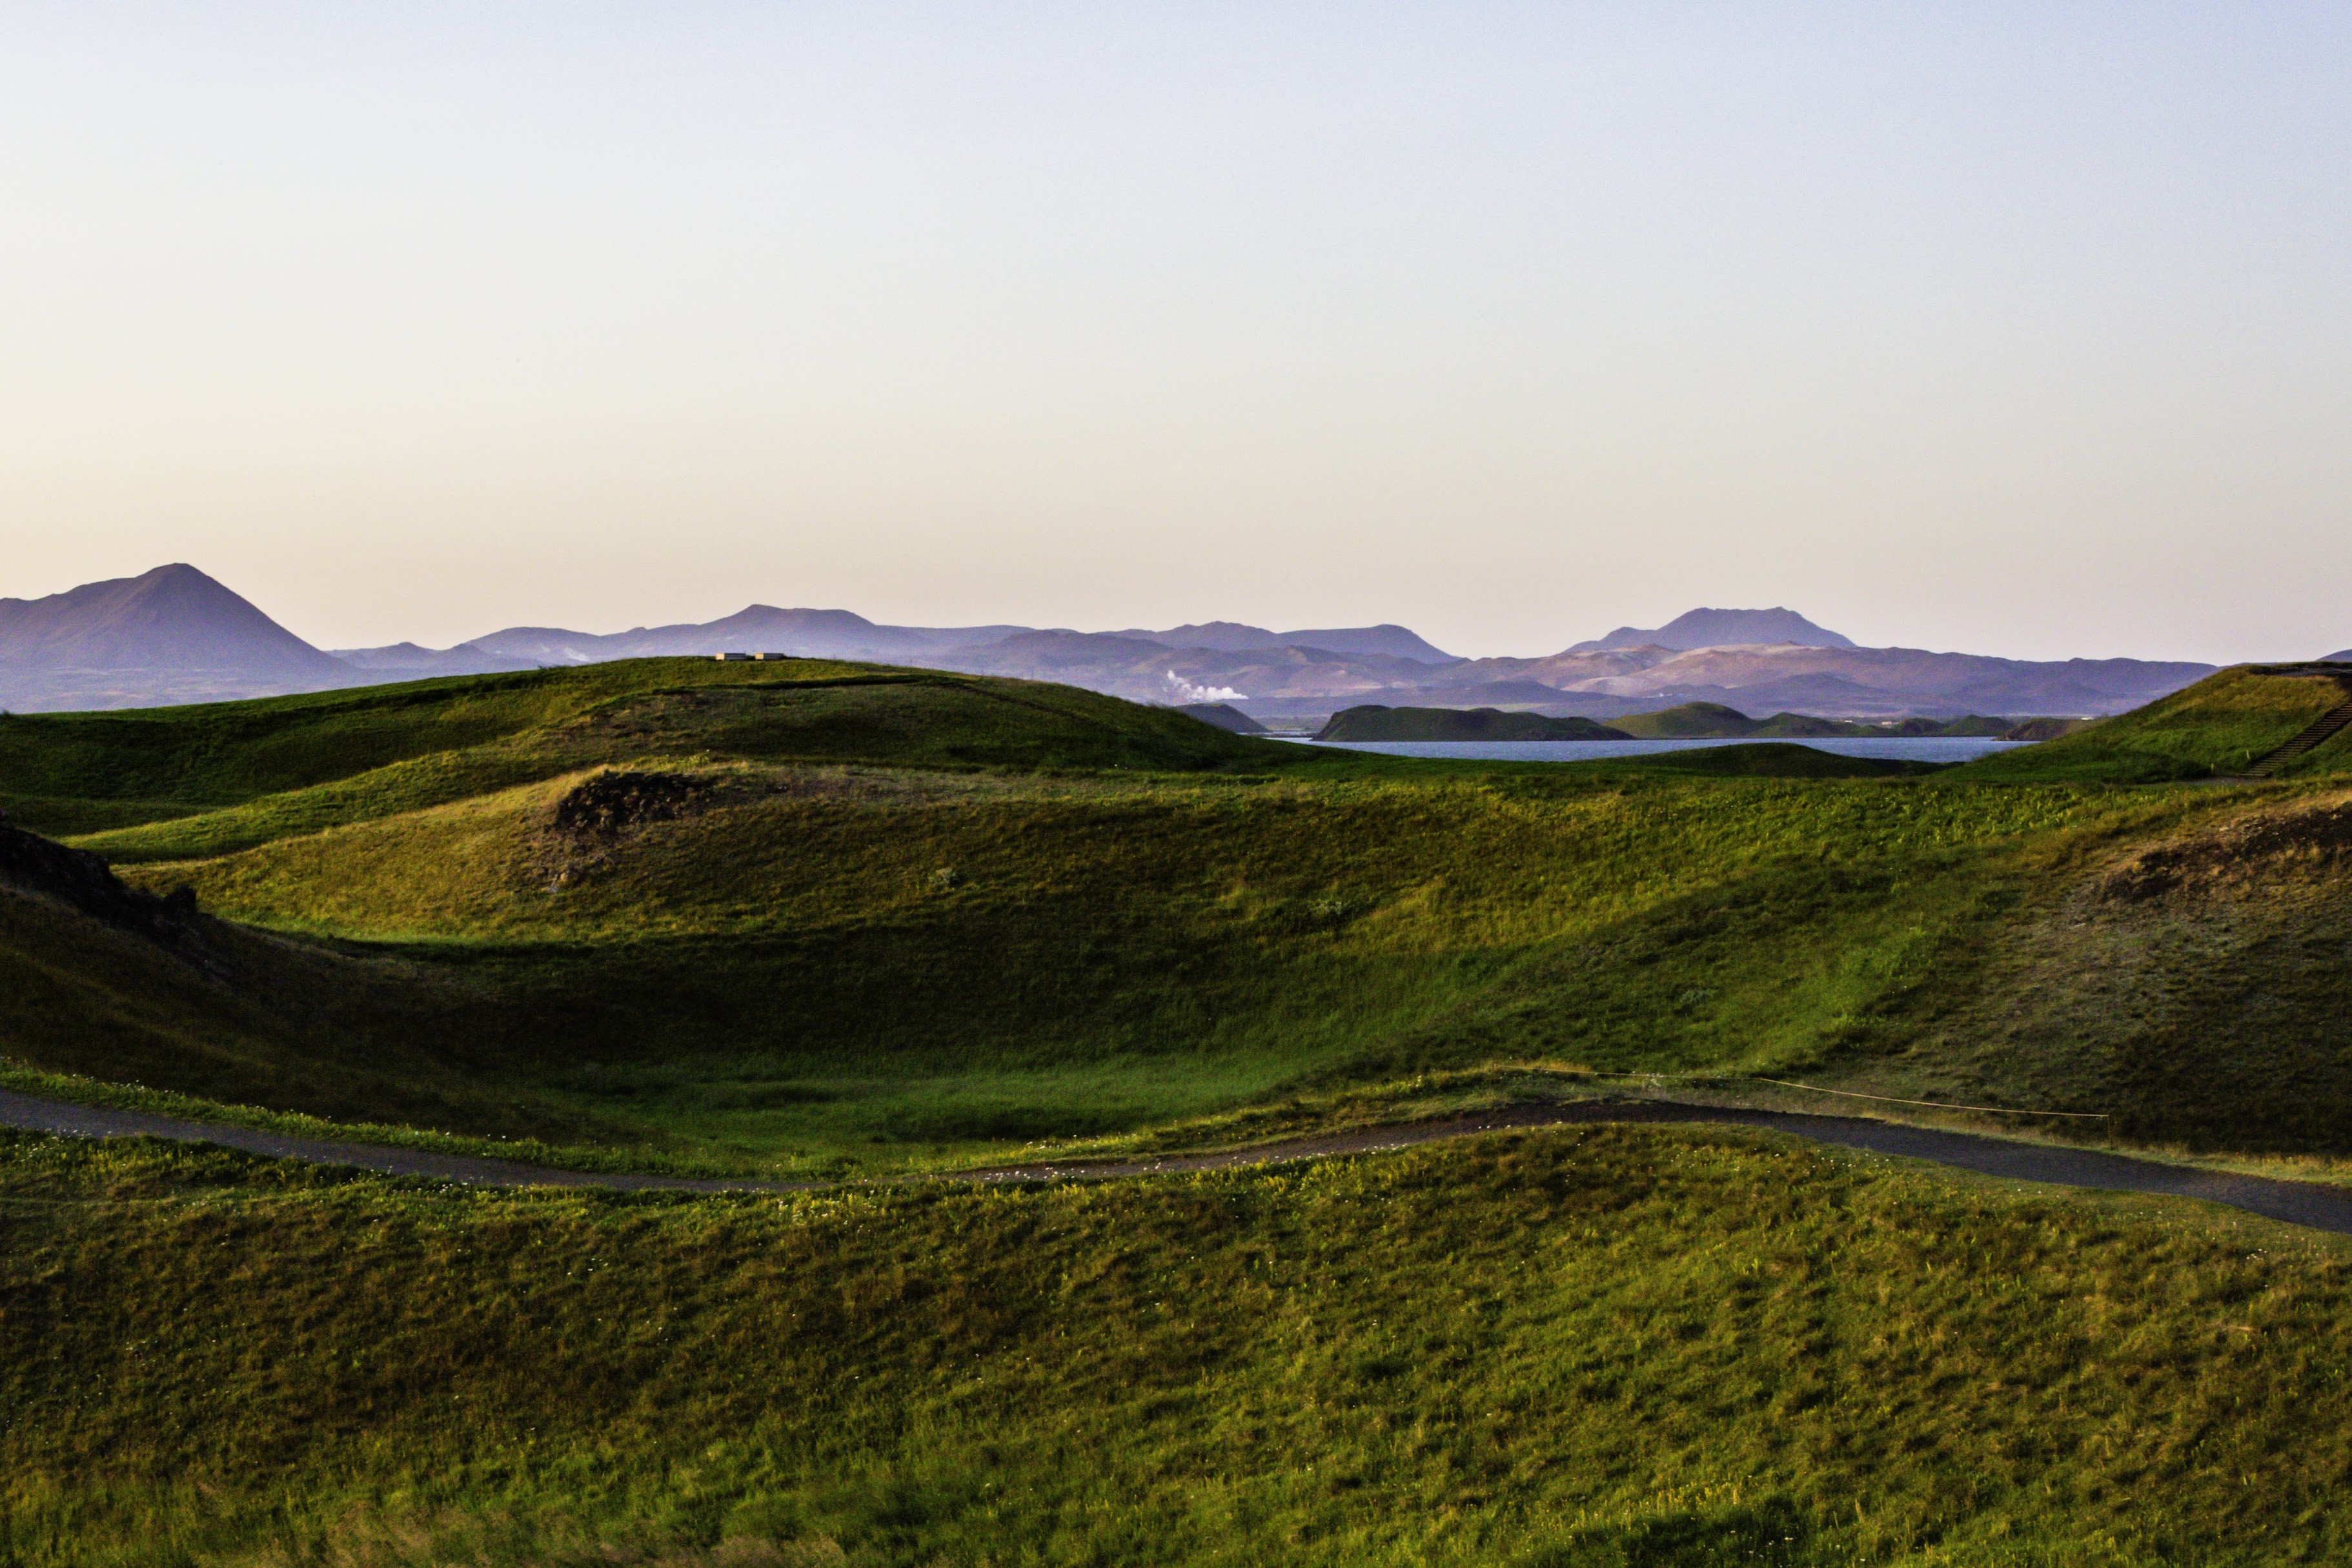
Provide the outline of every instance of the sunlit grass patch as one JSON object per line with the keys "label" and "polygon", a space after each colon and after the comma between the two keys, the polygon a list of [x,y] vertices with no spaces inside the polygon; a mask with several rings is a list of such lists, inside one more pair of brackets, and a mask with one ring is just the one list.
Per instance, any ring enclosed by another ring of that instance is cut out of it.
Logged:
{"label": "sunlit grass patch", "polygon": [[2024,1193],[1727,1131],[1594,1127],[1294,1166],[1083,1186],[691,1199],[437,1190],[193,1149],[0,1138],[0,1546],[20,1563],[716,1561],[766,1542],[877,1564],[982,1560],[1153,1563],[1701,1562],[1936,1563],[2326,1561],[2352,1547],[2336,1485],[2352,1418],[2343,1249],[2186,1203]]}

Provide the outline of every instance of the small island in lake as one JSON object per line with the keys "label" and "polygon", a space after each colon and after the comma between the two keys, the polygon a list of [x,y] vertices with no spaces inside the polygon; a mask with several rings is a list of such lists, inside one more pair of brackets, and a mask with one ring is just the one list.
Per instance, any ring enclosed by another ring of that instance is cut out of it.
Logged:
{"label": "small island in lake", "polygon": [[1313,738],[1340,741],[1435,741],[1445,742],[1625,740],[1635,737],[1583,716],[1549,717],[1533,712],[1507,712],[1490,707],[1463,709],[1364,705],[1336,712]]}

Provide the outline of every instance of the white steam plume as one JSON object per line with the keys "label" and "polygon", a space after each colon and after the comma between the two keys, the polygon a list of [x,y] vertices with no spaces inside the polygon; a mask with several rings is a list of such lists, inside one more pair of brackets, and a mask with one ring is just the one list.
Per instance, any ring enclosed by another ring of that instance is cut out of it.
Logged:
{"label": "white steam plume", "polygon": [[1197,685],[1171,670],[1165,674],[1174,702],[1181,704],[1206,704],[1247,701],[1247,695],[1230,687]]}

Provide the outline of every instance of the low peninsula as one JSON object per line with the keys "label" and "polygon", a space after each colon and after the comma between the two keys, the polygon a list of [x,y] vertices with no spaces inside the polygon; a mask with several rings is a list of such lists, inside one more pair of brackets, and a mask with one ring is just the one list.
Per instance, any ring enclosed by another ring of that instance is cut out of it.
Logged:
{"label": "low peninsula", "polygon": [[1328,741],[1431,741],[1444,742],[1627,740],[1634,736],[1581,716],[1549,717],[1533,712],[1507,712],[1487,706],[1465,709],[1362,705],[1336,712],[1313,738]]}

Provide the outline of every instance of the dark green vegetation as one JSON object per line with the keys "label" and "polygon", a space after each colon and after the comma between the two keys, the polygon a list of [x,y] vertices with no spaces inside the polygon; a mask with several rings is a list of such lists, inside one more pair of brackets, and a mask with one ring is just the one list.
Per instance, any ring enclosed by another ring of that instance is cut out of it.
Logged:
{"label": "dark green vegetation", "polygon": [[1718,776],[1783,779],[1864,779],[1918,778],[1940,772],[1952,765],[1908,759],[1846,757],[1796,743],[1763,741],[1689,748],[1615,759],[1608,765],[1611,774],[1625,777]]}
{"label": "dark green vegetation", "polygon": [[2004,737],[2017,727],[2011,720],[1973,715],[1948,720],[1913,716],[1888,724],[1830,718],[1784,712],[1759,720],[1723,704],[1695,701],[1649,714],[1624,716],[1612,721],[1617,728],[1641,738],[1866,738],[1948,737]]}
{"label": "dark green vegetation", "polygon": [[2012,1194],[1733,1133],[1593,1128],[1267,1171],[1039,1190],[920,1189],[776,1200],[438,1193],[212,1152],[0,1137],[0,1561],[34,1565],[780,1564],[1082,1563],[1686,1565],[2260,1563],[2343,1561],[2352,1545],[2340,1485],[2352,1458],[2352,1334],[2343,1250],[2182,1205]]}
{"label": "dark green vegetation", "polygon": [[1175,710],[1215,727],[1237,734],[1260,735],[1265,734],[1265,727],[1242,711],[1223,703],[1181,704]]}
{"label": "dark green vegetation", "polygon": [[[2112,789],[2075,749],[2151,727],[2129,716],[2050,747],[2037,783],[2033,751],[1912,779],[1905,768],[1766,742],[1567,768],[1416,761],[1265,742],[1066,688],[858,666],[648,661],[210,708],[12,720],[0,727],[14,807],[35,826],[110,823],[81,837],[152,888],[195,891],[216,971],[32,898],[0,895],[0,1022],[14,1065],[274,1110],[527,1142],[566,1160],[820,1174],[990,1157],[1038,1139],[1175,1137],[1197,1119],[1496,1063],[1572,1063],[1599,1071],[1817,1077],[1983,1103],[2112,1113],[2125,1133],[2257,1151],[2346,1151],[2352,1070],[2335,1042],[2352,997],[2334,944],[2349,939],[2327,782],[2153,791]],[[2229,673],[2180,700],[2234,736],[2299,728],[2310,684]],[[2131,868],[2176,851],[2221,870],[2136,883]]]}
{"label": "dark green vegetation", "polygon": [[1552,718],[1530,712],[1506,712],[1490,707],[1460,708],[1402,707],[1365,705],[1342,710],[1333,715],[1314,738],[1325,741],[1435,741],[1612,740],[1633,738],[1631,733],[1582,717]]}

